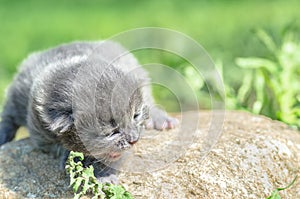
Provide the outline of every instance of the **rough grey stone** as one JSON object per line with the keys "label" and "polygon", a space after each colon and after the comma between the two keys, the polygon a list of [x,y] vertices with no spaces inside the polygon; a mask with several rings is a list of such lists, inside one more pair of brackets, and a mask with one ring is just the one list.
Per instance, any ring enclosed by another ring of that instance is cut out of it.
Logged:
{"label": "rough grey stone", "polygon": [[[181,153],[181,157],[176,157],[177,150],[176,143],[172,137],[176,132],[176,130],[157,133],[153,131],[147,132],[146,135],[155,134],[151,139],[146,137],[140,140],[134,148],[132,155],[128,157],[128,161],[124,164],[124,168],[120,175],[120,182],[137,198],[266,198],[275,188],[286,186],[296,175],[300,176],[300,133],[280,122],[274,121],[262,116],[258,116],[243,112],[227,112],[223,128],[223,134],[211,151],[203,158],[203,148],[205,141],[201,134],[209,129],[211,113],[207,112],[200,112],[201,118],[199,127],[200,131],[196,133],[192,143],[185,153]],[[68,178],[63,172],[59,172],[59,160],[41,152],[33,149],[28,138],[20,141],[8,143],[0,148],[0,198],[71,198],[72,194],[68,185]],[[164,145],[170,139],[174,141],[170,151],[164,153],[161,148],[161,158],[167,158],[165,166],[159,165],[155,171],[141,172],[132,172],[128,168],[140,169],[149,167],[154,168],[155,164],[161,164],[157,159],[158,154],[146,152]],[[281,192],[282,198],[300,198],[300,179],[290,188]],[[187,114],[191,125],[195,122],[198,115],[196,112]],[[140,168],[134,164],[134,158],[139,158],[139,162],[147,162]],[[186,127],[183,133],[192,134],[192,129]],[[174,160],[170,161],[175,156]]]}

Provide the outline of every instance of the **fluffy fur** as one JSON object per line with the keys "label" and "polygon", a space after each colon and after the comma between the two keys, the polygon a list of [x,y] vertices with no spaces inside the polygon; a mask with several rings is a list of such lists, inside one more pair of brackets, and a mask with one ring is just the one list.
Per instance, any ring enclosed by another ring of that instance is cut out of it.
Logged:
{"label": "fluffy fur", "polygon": [[0,145],[12,140],[19,126],[27,126],[33,142],[36,147],[48,152],[61,156],[64,161],[70,150],[79,151],[84,153],[87,159],[87,164],[93,164],[97,168],[95,174],[99,177],[110,176],[113,171],[107,167],[115,163],[124,150],[129,149],[138,139],[144,127],[151,127],[161,130],[165,128],[172,128],[177,124],[176,120],[168,117],[166,113],[154,107],[148,83],[149,79],[146,72],[141,68],[135,58],[117,43],[106,41],[101,42],[77,42],[63,45],[44,51],[32,54],[22,63],[19,71],[8,91],[6,103],[1,116],[0,129]]}

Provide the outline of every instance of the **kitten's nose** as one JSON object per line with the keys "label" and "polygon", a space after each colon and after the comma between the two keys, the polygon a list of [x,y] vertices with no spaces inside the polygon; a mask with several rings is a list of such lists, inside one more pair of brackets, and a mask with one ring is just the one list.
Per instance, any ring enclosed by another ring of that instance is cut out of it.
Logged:
{"label": "kitten's nose", "polygon": [[138,139],[135,140],[127,142],[130,144],[133,145],[136,143],[137,143]]}
{"label": "kitten's nose", "polygon": [[135,132],[132,132],[132,134],[131,132],[129,136],[128,134],[127,141],[130,145],[133,145],[137,143],[140,137],[140,133]]}

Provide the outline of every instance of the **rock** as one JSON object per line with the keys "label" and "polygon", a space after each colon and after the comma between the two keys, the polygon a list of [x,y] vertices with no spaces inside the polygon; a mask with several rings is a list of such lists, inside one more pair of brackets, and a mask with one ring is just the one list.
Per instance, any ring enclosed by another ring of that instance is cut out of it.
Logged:
{"label": "rock", "polygon": [[[263,116],[258,116],[243,112],[227,112],[222,135],[218,140],[218,134],[212,134],[210,124],[217,125],[223,124],[213,120],[211,112],[184,113],[182,117],[187,119],[181,129],[163,132],[148,131],[127,156],[127,160],[123,165],[119,178],[121,183],[137,198],[267,198],[276,187],[283,187],[290,183],[296,175],[300,176],[300,133],[277,121],[273,121]],[[63,172],[59,172],[59,161],[49,155],[36,150],[31,146],[30,139],[8,143],[0,148],[0,198],[72,198],[72,194],[68,185],[68,178]],[[281,193],[282,198],[300,198],[300,184],[298,179],[294,185]],[[199,114],[200,118],[198,131],[193,126],[197,124]]]}
{"label": "rock", "polygon": [[72,193],[66,192],[68,189],[67,179],[64,173],[59,171],[59,160],[54,158],[49,155],[34,149],[31,144],[30,139],[25,139],[18,141],[9,143],[1,146],[0,151],[0,198],[50,198],[58,198],[63,196],[72,197]]}

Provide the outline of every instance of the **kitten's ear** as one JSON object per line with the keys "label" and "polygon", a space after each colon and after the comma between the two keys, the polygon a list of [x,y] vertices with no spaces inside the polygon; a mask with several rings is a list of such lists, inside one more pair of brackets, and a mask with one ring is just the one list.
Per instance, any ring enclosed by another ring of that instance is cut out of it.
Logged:
{"label": "kitten's ear", "polygon": [[49,130],[53,131],[54,132],[63,133],[73,128],[74,126],[74,119],[72,113],[64,113],[57,115],[52,121],[49,125]]}

